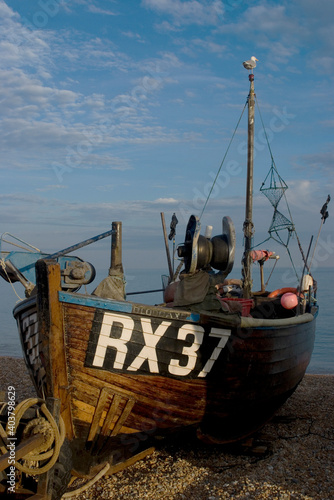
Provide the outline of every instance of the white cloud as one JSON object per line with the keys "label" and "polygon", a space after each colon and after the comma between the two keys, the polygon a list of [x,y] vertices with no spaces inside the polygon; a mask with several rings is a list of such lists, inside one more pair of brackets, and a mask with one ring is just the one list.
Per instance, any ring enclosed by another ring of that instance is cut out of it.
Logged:
{"label": "white cloud", "polygon": [[169,21],[164,21],[161,23],[156,23],[155,26],[156,31],[160,32],[161,33],[178,32],[182,30],[182,28],[173,24],[168,22]]}
{"label": "white cloud", "polygon": [[145,43],[145,42],[140,34],[132,31],[126,31],[122,32],[122,35],[128,38],[133,39],[140,43]]}
{"label": "white cloud", "polygon": [[93,4],[90,4],[88,7],[89,12],[93,13],[94,14],[99,14],[103,15],[114,16],[118,15],[118,14],[112,11],[105,9],[100,8]]}
{"label": "white cloud", "polygon": [[0,15],[1,19],[7,19],[5,20],[11,19],[14,17],[18,17],[18,14],[14,13],[12,9],[9,7],[7,5],[4,1],[1,1],[0,4]]}
{"label": "white cloud", "polygon": [[[334,57],[327,55],[321,55],[321,51],[319,50],[320,51],[314,52],[314,56],[309,60],[309,67],[315,70],[320,71],[323,73],[333,75],[334,69]],[[333,29],[334,31],[334,26]]]}
{"label": "white cloud", "polygon": [[190,42],[195,46],[201,48],[203,51],[212,53],[216,54],[220,56],[227,51],[227,49],[226,45],[213,42],[213,41],[201,39],[197,38],[198,39],[194,39]]}
{"label": "white cloud", "polygon": [[[250,50],[255,52],[257,47],[262,52],[267,52],[267,63],[270,68],[277,71],[282,63],[288,65],[292,57],[299,53],[303,46],[303,41],[308,33],[306,28],[300,20],[288,12],[289,6],[275,4],[264,1],[249,7],[241,14],[236,22],[223,24],[220,32],[232,35],[237,35],[242,42],[247,43],[253,48]],[[250,52],[245,58],[251,56]],[[259,54],[254,54],[260,59]],[[261,63],[266,62],[261,59]]]}
{"label": "white cloud", "polygon": [[[179,26],[194,24],[199,25],[216,25],[219,21],[224,12],[224,3],[219,0],[210,1],[206,0],[199,1],[195,0],[181,1],[183,0],[142,0],[142,5],[145,7],[153,10],[160,14],[168,15],[172,17],[175,24]],[[165,29],[167,26],[165,23],[164,25]]]}
{"label": "white cloud", "polygon": [[[171,68],[181,65],[175,54],[166,52],[155,58],[142,61],[134,60],[129,56],[115,50],[112,42],[101,38],[77,37],[77,43],[73,44],[74,33],[69,31],[31,30],[24,28],[16,14],[0,2],[3,14],[0,41],[0,67],[1,71],[0,88],[1,102],[0,142],[3,153],[0,168],[5,169],[9,162],[12,169],[43,169],[54,161],[65,163],[69,146],[72,151],[89,145],[92,154],[82,153],[79,157],[80,168],[91,168],[93,157],[97,169],[102,167],[106,156],[103,148],[114,144],[168,142],[179,140],[174,133],[155,126],[146,126],[151,120],[149,109],[154,105],[154,95],[171,81],[169,74]],[[131,80],[123,80],[127,93],[123,95],[127,102],[126,109],[118,105],[122,97],[120,93],[113,101],[103,93],[90,92],[85,88],[81,91],[83,81],[71,77],[82,70],[83,57],[85,62],[85,71],[95,69],[104,70],[113,68],[117,71],[134,75]],[[108,167],[123,171],[131,168],[125,159],[121,162],[111,157]],[[57,81],[60,63],[61,65],[61,84]],[[24,150],[24,162],[18,157]],[[109,124],[102,127],[100,123]]]}
{"label": "white cloud", "polygon": [[333,168],[334,160],[334,152],[332,149],[331,151],[315,153],[311,154],[303,155],[301,159],[303,163],[316,170],[321,171],[326,171],[327,175],[334,180],[334,172]]}
{"label": "white cloud", "polygon": [[326,120],[320,123],[326,127],[330,127],[330,128],[334,127],[334,120]]}
{"label": "white cloud", "polygon": [[40,192],[44,192],[57,190],[62,189],[68,189],[68,186],[57,184],[59,185],[46,185],[45,187],[41,188],[36,188],[36,191]]}
{"label": "white cloud", "polygon": [[154,203],[159,204],[174,204],[179,203],[179,201],[173,198],[159,198],[155,200]]}

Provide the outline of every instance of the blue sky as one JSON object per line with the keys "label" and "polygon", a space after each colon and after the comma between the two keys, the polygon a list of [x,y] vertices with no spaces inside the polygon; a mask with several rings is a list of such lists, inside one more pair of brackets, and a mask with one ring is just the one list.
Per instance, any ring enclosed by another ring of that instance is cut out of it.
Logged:
{"label": "blue sky", "polygon": [[[164,212],[168,226],[173,211],[178,215],[177,241],[182,242],[188,217],[193,213],[199,215],[248,95],[248,74],[241,62],[255,55],[259,60],[255,73],[255,87],[259,105],[278,170],[289,186],[288,200],[303,245],[306,249],[312,233],[316,236],[320,223],[319,211],[328,194],[333,192],[333,150],[334,2],[330,0],[263,1],[259,0],[140,0],[136,1],[94,0],[0,0],[1,33],[0,37],[1,151],[1,232],[10,231],[46,251],[52,252],[109,229],[112,220],[123,221],[124,267],[136,267],[139,260],[145,267],[160,268],[166,265],[159,212]],[[222,216],[229,215],[234,220],[240,246],[244,215],[246,122],[242,121],[201,223],[214,225],[214,234],[220,234]],[[256,149],[254,187],[254,217],[257,241],[264,240],[271,220],[271,206],[258,191],[271,165],[258,113],[256,119]],[[331,265],[334,246],[333,224],[330,216],[322,232],[323,250],[318,265]],[[109,243],[103,242],[87,253],[94,264],[107,267]],[[265,244],[279,253],[285,253],[276,245]],[[98,263],[94,261],[94,250],[100,258]]]}

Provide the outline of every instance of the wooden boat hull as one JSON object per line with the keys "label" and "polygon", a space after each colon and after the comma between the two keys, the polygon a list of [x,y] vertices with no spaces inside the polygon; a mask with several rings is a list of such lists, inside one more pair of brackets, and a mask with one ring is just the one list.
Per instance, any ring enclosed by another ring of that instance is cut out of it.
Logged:
{"label": "wooden boat hull", "polygon": [[61,402],[61,414],[65,423],[67,437],[74,447],[89,456],[91,460],[79,460],[75,467],[81,473],[89,473],[89,468],[108,454],[114,454],[114,461],[120,461],[137,452],[147,439],[186,428],[194,428],[202,439],[211,442],[225,443],[239,440],[252,433],[266,422],[293,392],[302,379],[312,354],[315,332],[315,320],[313,315],[307,314],[283,320],[259,320],[232,315],[199,313],[104,299],[60,291],[60,267],[51,262],[41,261],[36,265],[38,289],[36,296],[26,300],[15,308],[14,313],[17,320],[25,359],[39,396],[60,398]]}

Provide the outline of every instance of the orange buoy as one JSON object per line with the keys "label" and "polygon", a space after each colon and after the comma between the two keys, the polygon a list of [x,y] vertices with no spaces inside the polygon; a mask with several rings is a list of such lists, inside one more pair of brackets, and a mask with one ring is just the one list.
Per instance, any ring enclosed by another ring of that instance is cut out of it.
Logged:
{"label": "orange buoy", "polygon": [[293,287],[287,287],[279,289],[278,289],[272,292],[268,295],[268,298],[273,298],[278,297],[286,293],[290,293],[297,294],[297,289]]}

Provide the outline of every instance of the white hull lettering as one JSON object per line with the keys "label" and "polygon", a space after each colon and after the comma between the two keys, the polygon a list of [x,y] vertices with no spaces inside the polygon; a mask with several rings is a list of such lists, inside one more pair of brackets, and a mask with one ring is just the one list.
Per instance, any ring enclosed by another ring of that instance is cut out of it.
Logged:
{"label": "white hull lettering", "polygon": [[139,354],[134,360],[128,368],[128,370],[133,371],[137,371],[147,359],[148,361],[150,373],[159,373],[158,362],[156,350],[156,346],[161,337],[162,337],[171,323],[164,320],[158,327],[155,332],[153,332],[150,318],[142,318],[141,321],[142,326],[145,345]]}
{"label": "white hull lettering", "polygon": [[[105,366],[112,370],[156,374],[163,372],[174,376],[185,377],[189,376],[203,378],[210,372],[231,335],[231,330],[215,328],[211,328],[210,332],[206,332],[202,326],[197,324],[186,323],[179,327],[174,326],[171,321],[159,321],[146,317],[136,320],[136,328],[134,318],[116,313],[105,312],[98,337],[95,341],[96,345],[94,356],[91,362],[91,366],[103,368]],[[114,355],[105,363],[108,347],[114,351]],[[206,353],[204,362],[200,353],[202,348]],[[170,334],[165,335],[168,329]],[[214,339],[219,339],[218,344]],[[162,342],[159,349],[158,343]],[[203,361],[202,365],[198,360]]]}
{"label": "white hull lettering", "polygon": [[212,328],[209,336],[216,337],[220,339],[218,344],[215,348],[211,356],[207,362],[204,367],[198,375],[198,377],[205,377],[211,370],[215,362],[218,358],[222,350],[225,346],[231,334],[231,330],[224,329]]}
{"label": "white hull lettering", "polygon": [[[118,369],[122,370],[125,362],[126,355],[128,351],[127,344],[131,338],[132,333],[134,326],[134,321],[129,317],[111,313],[105,313],[103,320],[93,363],[93,365],[102,367],[105,359],[107,347],[113,347],[117,351],[113,369]],[[112,329],[114,325],[118,326],[121,325],[121,338],[114,338],[110,336]]]}
{"label": "white hull lettering", "polygon": [[192,345],[183,347],[182,354],[187,356],[187,366],[181,366],[179,360],[173,359],[170,361],[169,368],[169,373],[179,376],[188,376],[195,367],[197,359],[197,352],[202,344],[204,333],[204,328],[198,325],[187,324],[182,327],[178,330],[178,334],[177,338],[180,340],[186,340],[190,334],[193,338]]}

